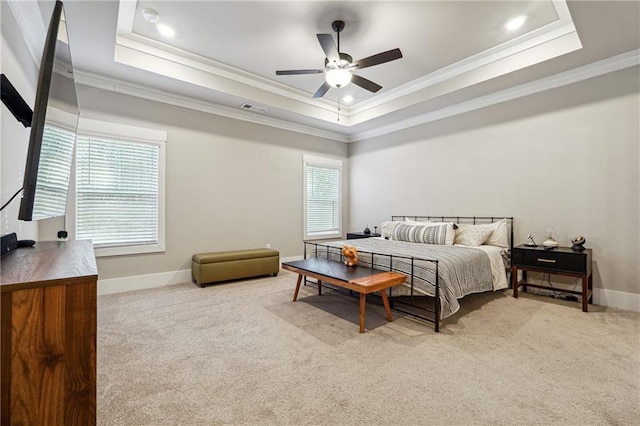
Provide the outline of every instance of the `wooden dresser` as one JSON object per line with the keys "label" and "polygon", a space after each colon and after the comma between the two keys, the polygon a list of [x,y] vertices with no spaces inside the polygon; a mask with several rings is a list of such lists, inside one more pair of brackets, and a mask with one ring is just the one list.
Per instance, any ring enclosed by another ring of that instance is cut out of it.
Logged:
{"label": "wooden dresser", "polygon": [[3,257],[0,262],[1,274],[0,284],[1,294],[1,425],[94,425],[96,421],[96,328],[97,270],[92,241],[87,241],[39,242],[32,248],[20,248]]}

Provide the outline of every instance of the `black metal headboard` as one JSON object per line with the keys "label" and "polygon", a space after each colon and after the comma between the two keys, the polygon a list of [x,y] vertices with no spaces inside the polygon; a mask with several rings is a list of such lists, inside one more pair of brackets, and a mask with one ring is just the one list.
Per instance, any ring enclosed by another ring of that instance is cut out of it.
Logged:
{"label": "black metal headboard", "polygon": [[405,218],[416,221],[430,221],[453,222],[457,224],[480,224],[493,223],[503,219],[507,219],[510,235],[510,242],[509,249],[510,251],[514,244],[514,217],[497,216],[493,217],[485,216],[436,216],[414,215],[395,215],[391,217],[391,221],[403,221]]}

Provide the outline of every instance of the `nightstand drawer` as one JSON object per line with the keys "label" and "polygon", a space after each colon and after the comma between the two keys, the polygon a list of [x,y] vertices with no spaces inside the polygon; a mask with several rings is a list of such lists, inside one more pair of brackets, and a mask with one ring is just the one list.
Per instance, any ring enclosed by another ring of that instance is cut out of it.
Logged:
{"label": "nightstand drawer", "polygon": [[581,274],[585,274],[590,273],[590,253],[584,252],[578,252],[574,253],[570,252],[553,250],[539,250],[521,249],[515,248],[513,251],[513,264],[519,267],[528,267],[556,272],[565,272]]}

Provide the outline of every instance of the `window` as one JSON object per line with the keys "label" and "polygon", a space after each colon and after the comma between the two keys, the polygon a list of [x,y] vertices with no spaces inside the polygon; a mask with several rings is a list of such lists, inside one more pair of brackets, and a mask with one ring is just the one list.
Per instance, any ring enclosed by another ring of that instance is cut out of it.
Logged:
{"label": "window", "polygon": [[337,237],[342,235],[341,221],[342,215],[342,161],[339,160],[303,155],[304,169],[304,239],[313,239]]}
{"label": "window", "polygon": [[153,252],[164,251],[164,149],[166,141],[166,133],[153,130],[96,121],[81,119],[78,133],[76,159],[76,206],[75,225],[76,239],[91,239],[99,256]]}

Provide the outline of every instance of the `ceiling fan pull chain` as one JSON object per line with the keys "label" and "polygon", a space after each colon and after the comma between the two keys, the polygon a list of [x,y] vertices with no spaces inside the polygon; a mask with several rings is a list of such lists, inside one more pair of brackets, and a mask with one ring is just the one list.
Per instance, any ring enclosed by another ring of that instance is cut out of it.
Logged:
{"label": "ceiling fan pull chain", "polygon": [[339,98],[338,96],[337,107],[337,120],[339,123],[340,119],[340,107]]}

